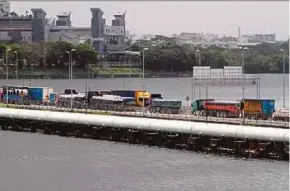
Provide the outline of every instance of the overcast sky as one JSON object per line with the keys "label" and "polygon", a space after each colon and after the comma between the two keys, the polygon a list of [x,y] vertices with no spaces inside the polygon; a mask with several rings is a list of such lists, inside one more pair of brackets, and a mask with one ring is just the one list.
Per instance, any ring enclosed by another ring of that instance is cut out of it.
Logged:
{"label": "overcast sky", "polygon": [[54,17],[59,13],[66,11],[72,11],[72,25],[77,26],[90,26],[90,21],[91,15],[90,8],[95,7],[101,8],[104,12],[104,16],[109,24],[115,13],[127,11],[126,18],[127,29],[133,34],[141,35],[142,34],[160,34],[169,35],[174,33],[187,32],[199,32],[216,33],[220,35],[228,35],[237,36],[238,26],[240,26],[243,34],[248,33],[275,33],[278,40],[284,40],[288,38],[289,34],[289,2],[285,1],[271,2],[267,1],[261,2],[232,2],[228,1],[222,2],[218,1],[214,2],[188,1],[181,2],[175,1],[168,2],[164,1],[157,2],[151,1],[138,2],[130,1],[124,2],[118,1],[114,2],[94,1],[57,1],[50,2],[46,1],[23,1],[25,2],[16,1],[11,3],[11,9],[19,13],[24,13],[32,8],[43,8],[47,13],[48,17]]}

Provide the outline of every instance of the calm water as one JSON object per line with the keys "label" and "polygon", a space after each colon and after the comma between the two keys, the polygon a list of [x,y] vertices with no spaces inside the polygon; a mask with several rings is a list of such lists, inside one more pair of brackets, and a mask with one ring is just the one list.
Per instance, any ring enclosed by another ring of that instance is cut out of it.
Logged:
{"label": "calm water", "polygon": [[285,162],[249,160],[237,159],[185,152],[116,143],[111,142],[80,139],[24,133],[8,132],[0,132],[0,191],[79,191],[83,190],[88,191],[108,191],[123,190],[136,191],[143,190],[154,191],[160,190],[169,191],[173,190],[196,191],[222,190],[235,191],[288,191],[289,165]]}
{"label": "calm water", "polygon": [[[71,87],[84,92],[86,88],[86,81],[91,90],[95,89],[99,90],[122,89],[142,89],[143,83],[142,79],[138,78],[125,79],[119,78],[120,79],[113,78],[111,79],[76,80],[70,82],[67,80],[11,80],[8,82],[4,80],[0,80],[0,84],[23,85],[21,84],[37,86],[53,87],[58,92],[62,92],[66,88]],[[182,100],[185,101],[187,96],[194,99],[198,99],[199,97],[198,87],[196,87],[196,91],[192,95],[191,78],[152,78],[144,80],[145,88],[152,93],[162,93],[165,98]],[[272,98],[276,100],[276,107],[283,107],[283,76],[278,74],[264,74],[260,76],[260,98]],[[242,97],[242,87],[208,87],[207,98],[211,98],[222,101],[228,100],[233,101],[240,100]],[[256,98],[257,94],[256,87],[245,87],[245,98]],[[287,75],[286,82],[286,106],[289,106],[289,75]],[[206,88],[202,87],[201,90],[201,98],[206,98]]]}
{"label": "calm water", "polygon": [[[198,191],[218,190],[241,191],[283,191],[289,190],[289,164],[285,162],[236,159],[209,155],[132,145],[123,144],[103,141],[99,141],[25,133],[5,132],[0,132],[0,191],[78,191],[82,190],[89,191],[125,191],[146,190],[150,191],[159,190],[169,191],[173,190]],[[163,79],[145,79],[146,89],[152,92],[159,92],[165,95],[164,97],[185,100],[186,95],[191,97],[191,78],[165,78]],[[282,75],[261,75],[261,97],[275,98],[278,107],[282,107]],[[98,90],[142,88],[142,79],[100,79],[87,81],[91,89],[100,89]],[[231,87],[210,87],[208,96],[220,100],[232,100],[241,99],[243,89]],[[33,86],[51,86],[58,92],[69,87],[67,80],[31,80]],[[85,90],[85,80],[73,80],[72,87],[80,91]],[[255,88],[246,88],[246,97],[256,97]],[[8,84],[23,85],[23,80],[16,81],[12,80],[8,82],[1,80],[0,84]],[[289,90],[288,75],[287,77],[287,94]],[[25,86],[30,83],[26,79]],[[194,94],[198,99],[198,91]],[[203,91],[201,96],[205,96]]]}

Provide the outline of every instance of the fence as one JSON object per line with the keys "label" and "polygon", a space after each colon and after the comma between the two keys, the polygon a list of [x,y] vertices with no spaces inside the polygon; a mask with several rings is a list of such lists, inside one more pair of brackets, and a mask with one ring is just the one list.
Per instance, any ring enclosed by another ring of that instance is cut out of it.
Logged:
{"label": "fence", "polygon": [[44,110],[57,111],[72,112],[94,114],[101,114],[121,116],[136,117],[142,117],[162,119],[173,120],[178,120],[191,121],[211,123],[215,123],[234,124],[238,125],[240,124],[256,126],[276,127],[285,128],[289,128],[289,122],[285,121],[277,121],[270,118],[267,120],[261,120],[257,118],[251,118],[243,119],[239,116],[228,118],[230,117],[218,116],[219,117],[204,115],[196,114],[192,114],[190,108],[181,108],[178,113],[174,114],[154,112],[150,112],[150,108],[145,108],[132,106],[118,105],[112,104],[90,105],[86,104],[86,102],[74,101],[71,110],[70,107],[70,103],[68,102],[65,104],[58,104],[52,105],[34,102],[30,102],[26,101],[27,105],[23,105],[23,101],[15,102],[12,104],[6,104],[2,101],[1,107],[6,107],[24,109],[31,109]]}

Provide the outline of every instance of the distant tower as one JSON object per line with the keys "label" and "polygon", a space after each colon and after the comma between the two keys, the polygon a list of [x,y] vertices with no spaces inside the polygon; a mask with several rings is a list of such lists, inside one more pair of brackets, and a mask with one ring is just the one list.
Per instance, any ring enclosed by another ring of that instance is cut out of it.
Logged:
{"label": "distant tower", "polygon": [[104,13],[100,8],[91,8],[92,17],[91,20],[91,34],[93,38],[93,42],[92,43],[96,51],[97,50],[101,55],[104,51],[104,33],[105,23],[105,19],[102,18]]}
{"label": "distant tower", "polygon": [[238,27],[238,43],[241,44],[241,29],[242,28]]}

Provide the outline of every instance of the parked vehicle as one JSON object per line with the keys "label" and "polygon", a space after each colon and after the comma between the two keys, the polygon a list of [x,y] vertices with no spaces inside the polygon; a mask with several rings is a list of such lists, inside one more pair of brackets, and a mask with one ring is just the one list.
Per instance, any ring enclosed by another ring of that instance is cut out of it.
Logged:
{"label": "parked vehicle", "polygon": [[150,104],[151,98],[151,94],[149,92],[140,90],[135,91],[129,90],[112,90],[111,93],[112,95],[116,95],[122,97],[127,97],[134,98],[136,106],[138,106],[142,107],[143,105],[143,95],[144,97],[144,102],[145,106],[149,106]]}
{"label": "parked vehicle", "polygon": [[105,95],[101,96],[93,96],[91,100],[90,101],[90,106],[89,106],[91,109],[100,110],[119,111],[122,111],[123,107],[123,100],[120,96],[110,95]]}
{"label": "parked vehicle", "polygon": [[225,101],[227,102],[215,101],[207,101],[209,102],[205,102],[203,107],[205,115],[207,116],[220,117],[226,118],[233,117],[239,117],[240,113],[240,103],[238,102],[231,102]]}
{"label": "parked vehicle", "polygon": [[245,118],[262,119],[267,120],[265,119],[271,118],[274,112],[275,106],[275,100],[273,99],[245,99],[241,101],[241,109],[243,110],[244,116]]}
{"label": "parked vehicle", "polygon": [[275,100],[271,99],[245,99],[240,101],[234,102],[227,102],[229,101],[223,102],[215,101],[212,99],[207,99],[203,100],[196,100],[196,101],[192,103],[191,108],[193,114],[206,116],[225,117],[237,117],[242,115],[243,114],[245,118],[263,119],[267,120],[265,119],[271,118],[274,112],[275,104]]}
{"label": "parked vehicle", "polygon": [[179,113],[182,106],[182,101],[174,100],[155,99],[154,99],[152,99],[151,102],[150,108],[150,112],[155,113],[160,113],[173,114],[177,114]]}
{"label": "parked vehicle", "polygon": [[50,96],[53,92],[53,88],[49,87],[28,87],[28,95],[32,103],[45,104],[49,103],[50,99]]}
{"label": "parked vehicle", "polygon": [[197,115],[204,115],[204,106],[205,102],[212,102],[215,100],[213,99],[199,99],[191,103],[191,110],[192,114]]}
{"label": "parked vehicle", "polygon": [[79,94],[64,94],[58,95],[57,100],[57,104],[59,107],[63,107],[70,108],[71,102],[72,99],[72,108],[75,108],[84,109],[87,103],[86,96],[86,95],[82,93],[77,93]]}
{"label": "parked vehicle", "polygon": [[275,110],[272,117],[274,121],[275,119],[275,121],[278,120],[285,121],[289,122],[289,109],[283,108],[279,108]]}
{"label": "parked vehicle", "polygon": [[153,93],[155,94],[151,94],[151,100],[156,99],[163,99],[162,95],[160,94],[159,94]]}
{"label": "parked vehicle", "polygon": [[1,98],[2,102],[4,102],[8,101],[8,103],[17,104],[29,104],[28,87],[26,86],[16,86],[6,85],[2,87],[2,93]]}

